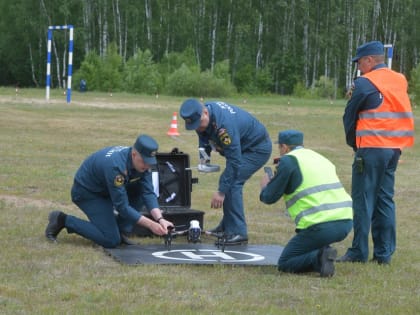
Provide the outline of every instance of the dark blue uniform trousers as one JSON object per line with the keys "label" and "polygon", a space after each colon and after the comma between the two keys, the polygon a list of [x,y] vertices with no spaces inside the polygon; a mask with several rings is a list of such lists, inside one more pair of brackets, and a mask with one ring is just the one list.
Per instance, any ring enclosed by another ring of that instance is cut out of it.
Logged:
{"label": "dark blue uniform trousers", "polygon": [[[115,215],[113,205],[110,197],[92,193],[88,191],[76,183],[74,183],[71,193],[73,202],[85,213],[89,220],[89,221],[84,220],[71,215],[68,215],[65,223],[68,233],[75,233],[96,243],[97,244],[106,248],[112,248],[117,246],[121,243],[120,231],[127,232],[131,231],[133,224]],[[140,209],[138,202],[135,208]]]}
{"label": "dark blue uniform trousers", "polygon": [[225,193],[225,198],[223,204],[223,217],[221,225],[227,235],[234,235],[239,234],[244,236],[248,236],[247,225],[245,215],[243,200],[243,187],[246,181],[267,162],[271,155],[272,147],[270,139],[267,136],[267,140],[243,152],[242,153],[242,160],[239,177],[233,182],[228,192]]}
{"label": "dark blue uniform trousers", "polygon": [[361,157],[363,161],[363,169],[360,169],[354,161],[352,168],[352,193],[354,217],[354,238],[352,243],[352,247],[348,249],[347,255],[354,260],[364,262],[368,260],[369,253],[368,240],[370,228],[372,232],[373,248],[373,258],[381,263],[389,263],[396,246],[396,225],[394,196],[395,174],[401,151],[397,149],[371,148],[364,148],[357,151],[355,157]]}
{"label": "dark blue uniform trousers", "polygon": [[286,272],[297,273],[313,271],[319,272],[321,268],[319,260],[319,251],[324,247],[336,242],[342,241],[352,229],[352,220],[347,219],[327,222],[313,225],[305,229],[297,230],[295,235],[288,243],[284,249],[278,261],[278,270]]}

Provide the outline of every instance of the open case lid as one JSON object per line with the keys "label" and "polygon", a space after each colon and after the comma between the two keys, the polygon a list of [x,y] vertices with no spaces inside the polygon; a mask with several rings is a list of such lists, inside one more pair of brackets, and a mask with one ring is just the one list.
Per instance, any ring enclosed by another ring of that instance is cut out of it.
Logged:
{"label": "open case lid", "polygon": [[193,179],[190,167],[189,155],[179,151],[176,147],[169,153],[157,153],[156,156],[158,164],[152,169],[155,192],[158,196],[158,201],[161,209],[177,207],[190,208],[191,206],[191,200],[192,184],[198,182],[198,179]]}

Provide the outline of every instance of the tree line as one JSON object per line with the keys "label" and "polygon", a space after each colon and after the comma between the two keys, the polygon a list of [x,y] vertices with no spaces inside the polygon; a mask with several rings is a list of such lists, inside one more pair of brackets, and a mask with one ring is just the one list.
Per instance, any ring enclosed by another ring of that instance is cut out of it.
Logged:
{"label": "tree line", "polygon": [[[420,37],[416,35],[420,22],[416,16],[420,8],[420,1],[412,0],[151,0],[3,0],[0,4],[2,15],[0,22],[0,85],[45,86],[48,25],[74,25],[74,51],[73,68],[75,72],[74,82],[88,75],[87,85],[95,89],[118,89],[149,93],[162,92],[183,94],[216,93],[219,89],[225,93],[231,92],[292,94],[302,90],[322,87],[333,97],[341,97],[350,86],[356,73],[356,66],[350,62],[357,46],[368,40],[379,40],[394,47],[393,68],[409,77],[418,62]],[[66,81],[68,37],[67,31],[53,31],[52,87],[63,87]],[[207,84],[210,91],[195,91],[201,84]],[[185,84],[182,90],[178,85]]]}

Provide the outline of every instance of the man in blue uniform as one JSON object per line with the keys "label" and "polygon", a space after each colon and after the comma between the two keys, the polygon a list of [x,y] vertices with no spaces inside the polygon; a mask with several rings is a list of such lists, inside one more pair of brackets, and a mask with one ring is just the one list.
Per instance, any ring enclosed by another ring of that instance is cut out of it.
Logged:
{"label": "man in blue uniform", "polygon": [[199,138],[199,147],[204,148],[209,156],[214,149],[226,158],[226,167],[219,179],[218,189],[213,195],[211,202],[211,208],[223,208],[223,217],[219,225],[209,232],[224,232],[226,236],[225,245],[236,245],[248,242],[248,234],[243,202],[243,186],[248,179],[267,162],[271,154],[271,142],[265,127],[251,114],[236,106],[219,101],[205,103],[204,105],[194,99],[188,99],[181,105],[180,115],[185,121],[186,130],[195,130]]}
{"label": "man in blue uniform", "polygon": [[[151,166],[157,163],[155,155],[158,149],[158,144],[154,139],[146,135],[140,135],[136,140],[133,147],[117,146],[103,148],[89,156],[82,164],[76,174],[71,192],[72,200],[88,217],[88,221],[64,213],[60,211],[54,211],[49,214],[49,222],[45,231],[46,238],[56,242],[57,236],[64,227],[70,233],[74,233],[91,240],[97,244],[107,248],[117,247],[122,241],[129,243],[124,234],[129,233],[136,224],[147,228],[157,235],[164,235],[168,233],[168,227],[174,225],[163,218],[153,187],[152,179]],[[139,212],[144,207],[149,211],[154,220],[150,219]]]}
{"label": "man in blue uniform", "polygon": [[332,277],[335,271],[334,260],[338,252],[329,245],[343,240],[352,229],[352,200],[345,190],[336,174],[335,167],[329,160],[314,151],[303,147],[303,133],[296,130],[286,130],[279,133],[278,142],[281,157],[277,166],[276,174],[271,179],[266,173],[261,181],[260,200],[267,204],[273,204],[284,196],[288,213],[296,225],[296,234],[288,243],[281,254],[278,263],[278,269],[285,272],[299,273],[310,271],[318,271],[321,277]]}
{"label": "man in blue uniform", "polygon": [[346,106],[343,119],[346,141],[355,153],[352,168],[352,192],[354,215],[354,235],[351,247],[336,261],[343,262],[367,262],[369,255],[369,234],[371,229],[373,244],[373,261],[379,264],[389,264],[396,247],[396,228],[394,194],[395,174],[402,149],[413,145],[414,139],[414,121],[407,89],[407,81],[403,75],[387,68],[384,62],[384,45],[378,41],[372,41],[359,46],[355,56],[351,61],[356,62],[362,75],[355,80],[351,97]]}

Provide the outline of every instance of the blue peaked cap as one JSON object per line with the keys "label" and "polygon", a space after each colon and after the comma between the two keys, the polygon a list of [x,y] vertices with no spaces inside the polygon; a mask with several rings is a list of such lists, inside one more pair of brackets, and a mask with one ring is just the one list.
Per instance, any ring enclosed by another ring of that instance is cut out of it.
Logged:
{"label": "blue peaked cap", "polygon": [[356,51],[356,56],[352,58],[352,62],[356,62],[361,58],[366,56],[377,55],[384,55],[384,45],[379,41],[372,41],[364,44],[358,47]]}
{"label": "blue peaked cap", "polygon": [[134,148],[139,152],[144,162],[149,165],[156,165],[157,163],[156,155],[158,148],[158,144],[154,139],[147,135],[139,135],[134,144]]}
{"label": "blue peaked cap", "polygon": [[200,126],[201,118],[203,110],[203,106],[198,100],[194,99],[186,99],[181,106],[180,111],[180,115],[185,121],[185,128],[188,130],[194,130],[196,129]]}
{"label": "blue peaked cap", "polygon": [[295,130],[283,130],[285,131],[280,131],[278,135],[278,140],[276,143],[280,144],[293,145],[303,145],[303,134],[301,131]]}

